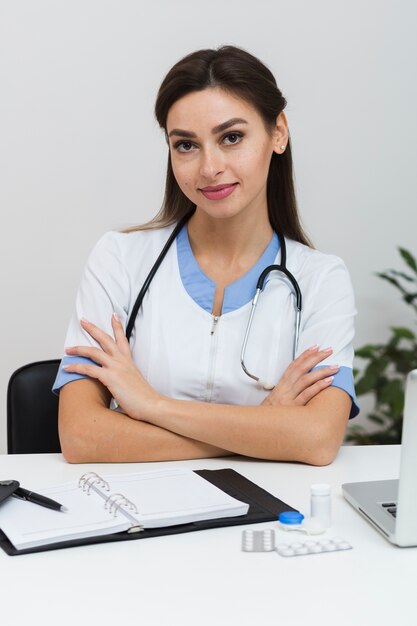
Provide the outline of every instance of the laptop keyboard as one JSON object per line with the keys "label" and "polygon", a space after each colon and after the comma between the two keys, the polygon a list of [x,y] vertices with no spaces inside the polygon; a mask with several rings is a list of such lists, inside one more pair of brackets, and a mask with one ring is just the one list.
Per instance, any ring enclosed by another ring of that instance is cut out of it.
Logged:
{"label": "laptop keyboard", "polygon": [[389,502],[385,503],[382,503],[382,507],[395,518],[396,518],[397,508],[397,503],[395,502]]}

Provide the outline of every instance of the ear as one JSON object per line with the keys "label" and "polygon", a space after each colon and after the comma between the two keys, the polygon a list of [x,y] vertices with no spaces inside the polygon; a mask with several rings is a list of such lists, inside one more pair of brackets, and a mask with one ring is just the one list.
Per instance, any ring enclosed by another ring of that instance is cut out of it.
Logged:
{"label": "ear", "polygon": [[282,154],[285,150],[288,144],[288,125],[286,117],[284,112],[281,112],[277,117],[275,125],[273,132],[274,140],[274,145],[273,149],[276,154]]}

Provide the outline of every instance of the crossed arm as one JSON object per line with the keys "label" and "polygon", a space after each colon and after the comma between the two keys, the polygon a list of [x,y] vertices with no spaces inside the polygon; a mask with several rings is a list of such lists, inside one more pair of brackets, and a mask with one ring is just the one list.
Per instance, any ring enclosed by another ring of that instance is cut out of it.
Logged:
{"label": "crossed arm", "polygon": [[[330,386],[332,376],[338,368],[326,367],[309,371],[331,354],[331,350],[320,351],[316,345],[305,352],[289,366],[278,384],[260,406],[239,406],[177,400],[161,395],[149,385],[133,362],[123,328],[117,317],[113,315],[112,322],[114,338],[85,320],[81,320],[82,327],[100,344],[101,348],[78,346],[67,349],[67,354],[87,357],[99,365],[76,363],[64,368],[69,372],[83,374],[90,378],[70,382],[61,389],[59,408],[59,431],[63,454],[69,462],[127,462],[173,460],[210,457],[238,454],[265,459],[303,462],[315,465],[325,465],[333,460],[343,439],[351,404],[350,398],[344,391]],[[111,396],[115,399],[125,414],[108,409]]]}

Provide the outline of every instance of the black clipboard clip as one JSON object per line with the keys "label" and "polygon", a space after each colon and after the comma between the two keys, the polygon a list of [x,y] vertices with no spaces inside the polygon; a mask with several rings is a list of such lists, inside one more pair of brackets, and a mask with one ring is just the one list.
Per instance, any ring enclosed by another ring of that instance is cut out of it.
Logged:
{"label": "black clipboard clip", "polygon": [[17,480],[0,480],[0,503],[5,500],[15,492],[19,488],[20,484]]}

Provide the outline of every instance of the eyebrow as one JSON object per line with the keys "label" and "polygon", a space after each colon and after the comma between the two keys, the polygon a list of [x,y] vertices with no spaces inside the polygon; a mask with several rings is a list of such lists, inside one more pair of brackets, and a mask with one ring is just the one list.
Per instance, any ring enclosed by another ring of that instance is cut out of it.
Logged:
{"label": "eyebrow", "polygon": [[[246,124],[248,123],[245,119],[241,118],[232,118],[216,126],[211,130],[212,134],[216,134],[221,132],[235,125],[240,124]],[[190,131],[179,129],[174,129],[169,133],[168,137],[175,136],[173,135],[188,138],[196,138],[197,136],[196,134]]]}

